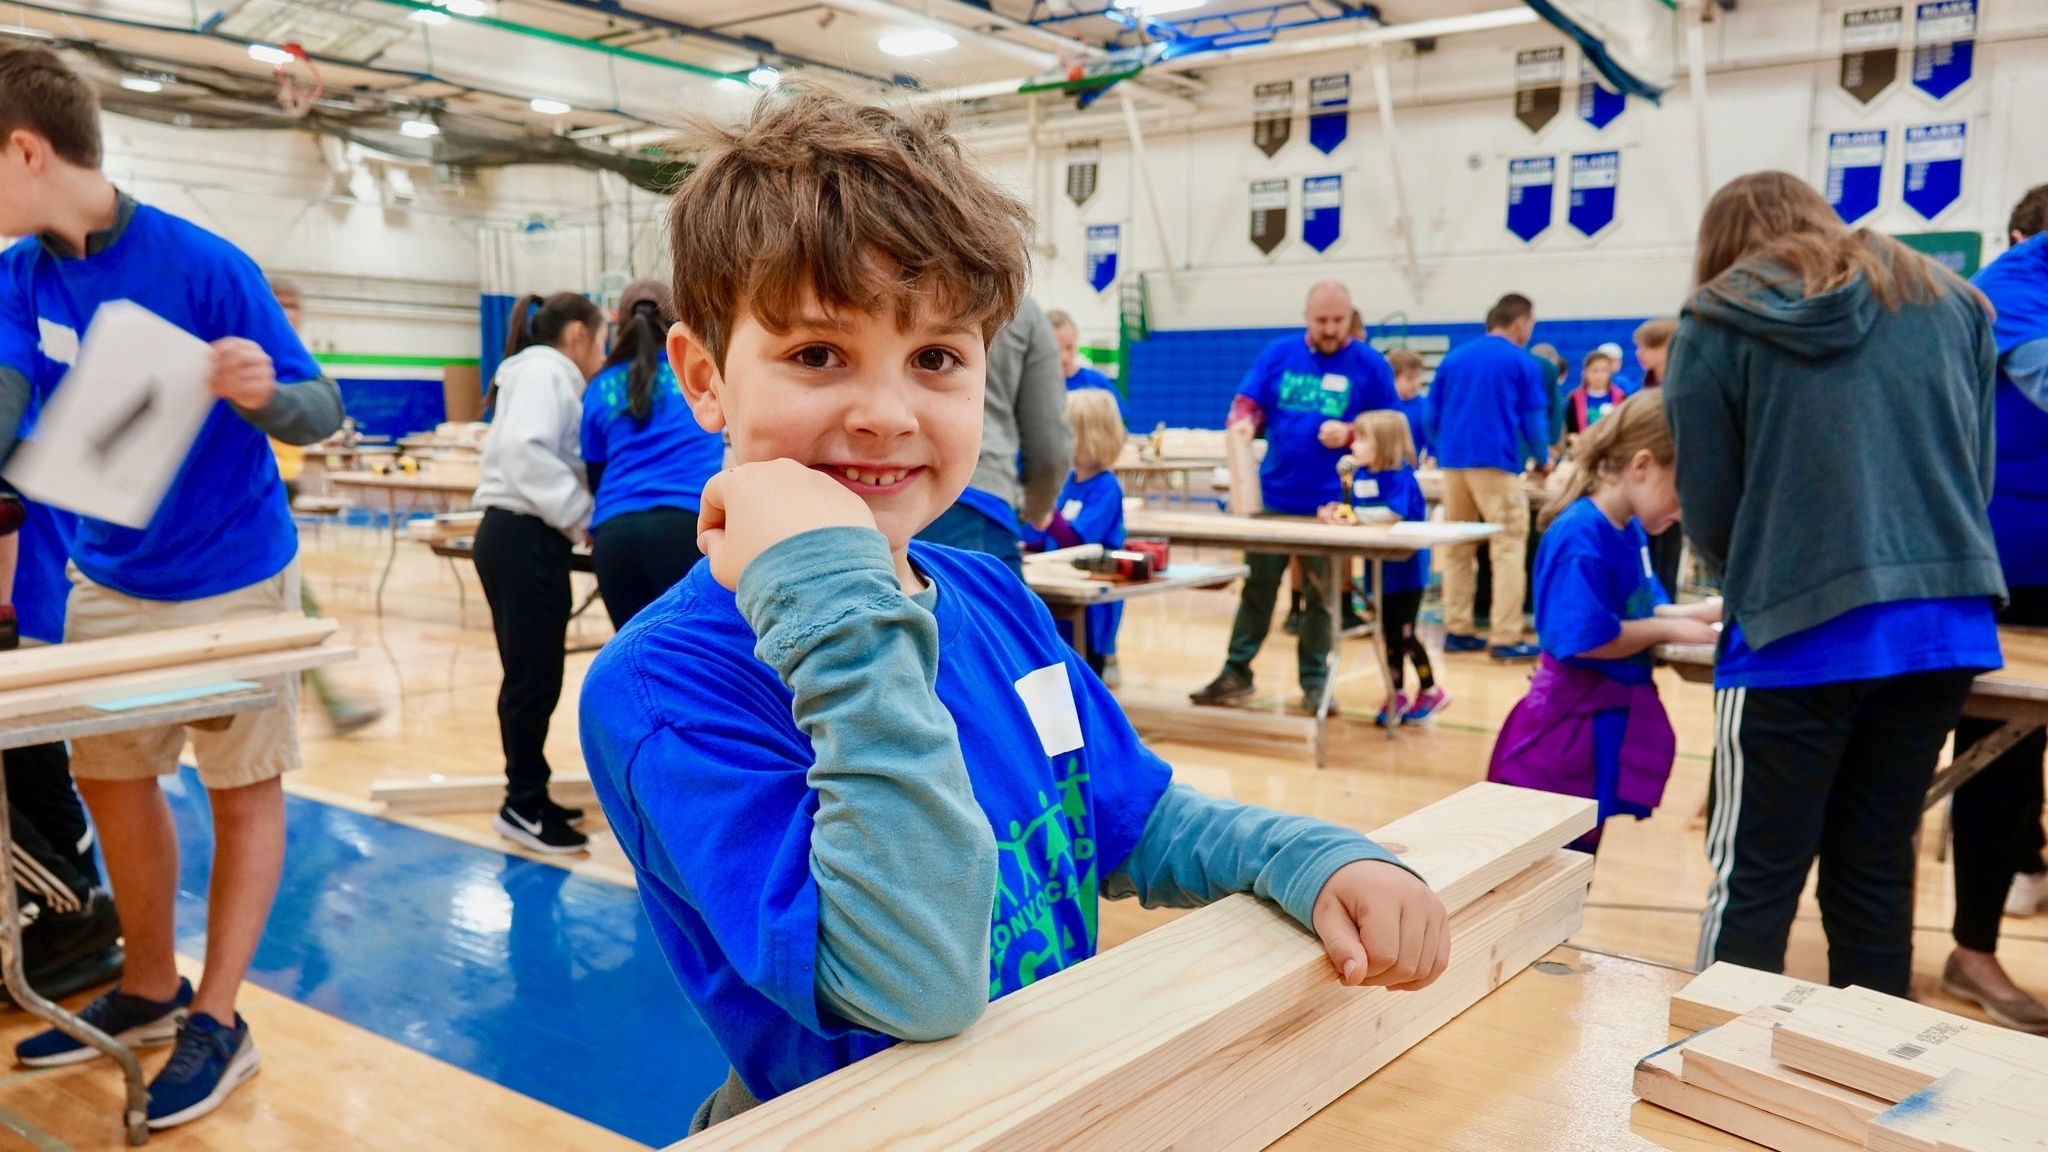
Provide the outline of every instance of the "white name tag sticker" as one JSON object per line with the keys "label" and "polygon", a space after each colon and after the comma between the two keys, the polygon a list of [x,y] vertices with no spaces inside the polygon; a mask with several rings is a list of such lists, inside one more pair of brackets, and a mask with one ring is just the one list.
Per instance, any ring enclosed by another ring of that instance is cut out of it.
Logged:
{"label": "white name tag sticker", "polygon": [[75,364],[79,353],[80,343],[78,333],[71,327],[38,317],[39,349],[45,357],[55,362],[70,366]]}
{"label": "white name tag sticker", "polygon": [[1654,579],[1656,575],[1649,548],[1646,544],[1641,550],[1641,559],[1645,577]]}
{"label": "white name tag sticker", "polygon": [[1065,501],[1060,510],[1062,517],[1070,522],[1076,519],[1082,514],[1084,507],[1084,502],[1077,499]]}
{"label": "white name tag sticker", "polygon": [[1354,499],[1371,499],[1378,498],[1380,494],[1380,488],[1376,479],[1364,478],[1354,479],[1353,488]]}
{"label": "white name tag sticker", "polygon": [[1084,743],[1067,666],[1063,663],[1045,666],[1030,673],[1015,682],[1015,689],[1025,706],[1047,756],[1056,756],[1081,749]]}
{"label": "white name tag sticker", "polygon": [[1323,376],[1321,385],[1323,390],[1329,392],[1348,392],[1350,385],[1349,377],[1343,375],[1331,373]]}

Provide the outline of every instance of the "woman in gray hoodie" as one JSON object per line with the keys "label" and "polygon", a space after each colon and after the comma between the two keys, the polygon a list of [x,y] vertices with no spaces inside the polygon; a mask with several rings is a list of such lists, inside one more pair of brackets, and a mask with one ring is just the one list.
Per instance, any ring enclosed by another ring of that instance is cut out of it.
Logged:
{"label": "woman in gray hoodie", "polygon": [[1992,486],[1996,353],[1986,301],[1973,287],[1886,236],[1844,227],[1821,195],[1795,176],[1770,171],[1738,178],[1715,194],[1701,222],[1694,294],[1673,343],[1664,393],[1677,448],[1677,484],[1685,530],[1700,558],[1724,575],[1725,619],[1716,672],[1717,739],[1706,844],[1715,874],[1703,918],[1699,957],[1779,972],[1805,876],[1819,857],[1818,895],[1829,946],[1830,981],[1905,996],[1910,984],[1915,832],[1936,761],[1977,673],[2002,664],[1993,612],[2006,593],[1986,510]]}

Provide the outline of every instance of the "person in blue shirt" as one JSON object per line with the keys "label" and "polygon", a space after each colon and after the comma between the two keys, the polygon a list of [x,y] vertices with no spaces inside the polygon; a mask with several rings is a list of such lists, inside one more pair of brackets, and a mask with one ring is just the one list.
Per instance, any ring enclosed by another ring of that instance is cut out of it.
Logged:
{"label": "person in blue shirt", "polygon": [[[1388,362],[1367,343],[1352,338],[1353,305],[1348,288],[1338,281],[1321,281],[1310,289],[1304,311],[1306,332],[1269,343],[1246,373],[1227,419],[1225,432],[1247,445],[1262,427],[1268,444],[1259,472],[1260,496],[1266,513],[1312,517],[1342,496],[1335,468],[1351,438],[1351,423],[1362,411],[1395,408],[1398,403]],[[1225,705],[1247,699],[1256,692],[1251,665],[1269,632],[1280,581],[1290,559],[1284,554],[1247,553],[1250,572],[1243,585],[1224,667],[1215,679],[1189,697],[1197,705]],[[1302,694],[1297,706],[1315,712],[1327,689],[1332,620],[1323,593],[1330,567],[1324,558],[1306,558],[1300,564],[1306,575],[1305,613],[1297,640],[1297,668]]]}
{"label": "person in blue shirt", "polygon": [[[1319,516],[1326,521],[1343,520],[1340,510],[1346,506],[1359,522],[1427,521],[1426,501],[1415,475],[1416,454],[1408,419],[1398,409],[1362,412],[1354,422],[1355,437],[1346,463],[1340,460],[1339,472],[1353,466],[1348,497],[1342,503],[1325,506]],[[1381,595],[1387,654],[1389,692],[1376,715],[1376,723],[1382,726],[1425,722],[1449,705],[1450,695],[1436,682],[1429,654],[1416,629],[1422,597],[1428,581],[1430,554],[1425,548],[1406,560],[1382,562],[1385,585]],[[1416,671],[1418,694],[1411,700],[1404,692],[1403,663],[1411,663]]]}
{"label": "person in blue shirt", "polygon": [[[140,529],[80,516],[67,542],[73,574],[63,638],[75,642],[299,610],[297,537],[266,435],[293,444],[315,443],[341,426],[341,397],[298,340],[253,261],[217,235],[123,195],[102,173],[97,101],[92,86],[41,45],[0,47],[0,235],[26,236],[0,255],[0,461],[12,453],[24,418],[58,391],[100,305],[126,299],[211,345],[213,405],[153,517]],[[295,677],[279,677],[275,708],[238,713],[225,729],[149,729],[73,741],[72,769],[95,824],[126,936],[126,969],[121,985],[83,1010],[86,1018],[133,1047],[176,1042],[177,1050],[150,1084],[147,1124],[162,1129],[205,1115],[258,1069],[259,1057],[235,1001],[268,915],[282,865],[285,812],[280,776],[298,765]],[[156,778],[176,771],[188,736],[211,804],[214,843],[204,978],[196,992],[177,972],[174,943],[176,831]],[[38,1067],[92,1058],[95,1052],[54,1029],[23,1041],[15,1051],[22,1063]]]}
{"label": "person in blue shirt", "polygon": [[[1123,489],[1113,469],[1125,446],[1126,430],[1112,394],[1095,388],[1069,393],[1065,412],[1074,434],[1074,468],[1060,494],[1044,532],[1027,526],[1022,534],[1027,552],[1094,544],[1112,549],[1125,543]],[[1084,621],[1086,662],[1098,676],[1104,676],[1114,658],[1124,604],[1117,602],[1087,608]],[[1065,620],[1057,622],[1061,637],[1073,643],[1072,626]]]}
{"label": "person in blue shirt", "polygon": [[[1689,607],[1669,615],[1670,598],[1649,567],[1649,530],[1663,530],[1679,520],[1672,438],[1660,398],[1625,401],[1577,440],[1568,485],[1544,510],[1535,581],[1537,629],[1543,650],[1528,693],[1505,720],[1490,761],[1489,780],[1597,799],[1601,822],[1618,814],[1646,818],[1660,800],[1675,757],[1676,738],[1652,680],[1653,650],[1661,643],[1712,643],[1714,609]],[[1575,845],[1590,852],[1598,847],[1598,827]]]}
{"label": "person in blue shirt", "polygon": [[1399,410],[1407,420],[1418,467],[1426,467],[1435,464],[1435,455],[1427,431],[1427,396],[1423,389],[1427,367],[1421,356],[1409,348],[1402,347],[1389,350],[1386,355],[1394,380]]}
{"label": "person in blue shirt", "polygon": [[744,124],[714,133],[669,215],[678,315],[668,348],[685,396],[705,427],[728,432],[735,465],[705,486],[699,518],[706,561],[628,624],[593,662],[581,696],[582,742],[596,792],[633,868],[654,935],[692,1003],[734,1065],[730,1079],[697,1111],[693,1131],[904,1040],[937,1040],[970,1026],[992,1000],[1079,963],[1094,953],[1097,898],[1133,894],[1150,903],[1199,904],[1242,889],[1266,895],[1322,937],[1335,981],[1419,988],[1444,968],[1448,939],[1441,901],[1386,851],[1352,831],[1196,794],[1140,743],[1114,699],[1058,635],[1044,606],[993,557],[912,539],[952,505],[976,469],[988,345],[1024,293],[1027,210],[976,168],[944,133],[942,113],[857,106],[815,90],[764,98]]}
{"label": "person in blue shirt", "polygon": [[1615,345],[1601,345],[1586,356],[1581,367],[1582,382],[1566,396],[1565,432],[1567,444],[1608,414],[1632,393],[1616,375],[1619,353]]}
{"label": "person in blue shirt", "polygon": [[[2012,625],[2048,626],[2048,234],[2048,184],[2032,189],[2013,211],[2010,232],[2015,245],[1978,274],[1974,282],[1995,307],[1999,374],[1995,400],[1996,476],[1989,514],[2011,600],[1999,619]],[[1998,1024],[2048,1035],[2048,1006],[2014,982],[1996,957],[2002,915],[2033,916],[2048,902],[2048,868],[2043,865],[2043,770],[2048,757],[2048,735],[2037,730],[2015,744],[1957,790],[1953,800],[1955,912],[1951,929],[1957,947],[1943,967],[1942,990],[1979,1004]],[[1964,717],[1955,728],[1955,755],[1960,756],[2003,725],[1999,720]]]}
{"label": "person in blue shirt", "polygon": [[1492,572],[1490,641],[1477,636],[1475,600],[1476,544],[1454,545],[1443,549],[1443,589],[1447,652],[1487,651],[1498,660],[1535,660],[1541,649],[1524,642],[1525,556],[1531,516],[1521,474],[1530,463],[1544,469],[1549,459],[1548,401],[1542,367],[1525,350],[1536,322],[1532,302],[1518,294],[1507,294],[1488,311],[1485,336],[1452,349],[1439,364],[1429,393],[1428,421],[1443,473],[1445,514],[1448,521],[1499,524],[1504,530],[1487,541]]}
{"label": "person in blue shirt", "polygon": [[1058,346],[1061,370],[1069,393],[1081,390],[1102,390],[1116,398],[1120,420],[1123,414],[1123,397],[1115,382],[1109,377],[1085,363],[1080,357],[1078,328],[1070,315],[1063,310],[1052,310],[1046,314]]}
{"label": "person in blue shirt", "polygon": [[1831,981],[1903,996],[1911,989],[1916,834],[1934,768],[1977,674],[2003,664],[1993,613],[2007,592],[1987,511],[1992,489],[1997,348],[1984,296],[1945,269],[1883,234],[1846,228],[1820,193],[1794,174],[1767,171],[1732,180],[1710,200],[1700,225],[1693,296],[1683,311],[1662,391],[1677,445],[1678,485],[1686,537],[1708,568],[1721,572],[1726,617],[1715,674],[1718,722],[1707,843],[1714,874],[1702,920],[1699,959],[1779,971],[1800,897],[1815,859]]}
{"label": "person in blue shirt", "polygon": [[606,608],[616,629],[679,580],[701,557],[695,541],[702,486],[723,467],[723,437],[703,429],[687,407],[663,351],[667,331],[675,321],[669,286],[652,279],[630,284],[621,296],[612,346],[604,367],[583,392],[580,442],[588,486],[596,498],[591,518],[594,568]]}

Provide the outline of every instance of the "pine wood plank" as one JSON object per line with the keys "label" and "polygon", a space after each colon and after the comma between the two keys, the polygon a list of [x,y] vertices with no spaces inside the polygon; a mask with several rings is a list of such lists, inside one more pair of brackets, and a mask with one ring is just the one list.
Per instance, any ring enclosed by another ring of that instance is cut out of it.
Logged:
{"label": "pine wood plank", "polygon": [[202,687],[234,680],[260,680],[353,659],[357,653],[353,647],[335,644],[319,644],[303,647],[116,674],[0,692],[0,720],[66,709],[105,704],[155,693]]}
{"label": "pine wood plank", "polygon": [[27,648],[0,654],[0,692],[148,669],[320,644],[338,629],[337,621],[293,613],[233,620],[97,640]]}
{"label": "pine wood plank", "polygon": [[1683,1047],[1683,1077],[1686,1083],[1754,1106],[1790,1120],[1858,1144],[1864,1144],[1870,1121],[1893,1105],[1888,1102],[1777,1063],[1771,1056],[1771,1036],[1774,1026],[1788,1014],[1784,1009],[1766,1006],[1697,1035]]}
{"label": "pine wood plank", "polygon": [[1669,1022],[1671,1027],[1693,1032],[1723,1024],[1760,1007],[1777,1006],[1789,1010],[1827,989],[1819,985],[1726,962],[1714,962],[1671,998]]}
{"label": "pine wood plank", "polygon": [[1148,739],[1214,745],[1243,750],[1269,751],[1286,756],[1314,752],[1315,725],[1313,718],[1247,708],[1194,706],[1184,700],[1168,703],[1150,701],[1127,692],[1119,701],[1132,726]]}
{"label": "pine wood plank", "polygon": [[[1169,1083],[1222,1047],[1300,1011],[1335,985],[1320,943],[1280,912],[1247,896],[1235,896],[1197,911],[994,1003],[980,1022],[959,1036],[932,1044],[903,1044],[799,1089],[692,1139],[690,1152],[759,1148],[861,1150],[1069,1148],[1077,1132]],[[1373,834],[1433,885],[1453,912],[1461,911],[1591,827],[1590,801],[1480,783],[1388,825]]]}
{"label": "pine wood plank", "polygon": [[2048,1039],[2024,1035],[1860,988],[1849,988],[1807,1001],[1782,1021],[1774,1032],[1772,1053],[1779,1062],[1896,1103],[1926,1088],[1945,1073],[1960,1070],[2001,1077],[2018,1071],[2048,1078]]}
{"label": "pine wood plank", "polygon": [[1689,1039],[1652,1054],[1637,1064],[1634,1080],[1635,1095],[1647,1102],[1779,1152],[1857,1152],[1862,1145],[1805,1126],[1742,1101],[1720,1095],[1683,1081],[1683,1047]]}
{"label": "pine wood plank", "polygon": [[[495,810],[504,800],[506,781],[502,774],[478,774],[374,781],[370,786],[370,801],[386,804],[386,815],[425,815]],[[589,806],[597,803],[588,773],[556,770],[551,776],[548,790],[556,803],[572,806]]]}
{"label": "pine wood plank", "polygon": [[1954,1124],[1982,1102],[2005,1081],[2002,1077],[1960,1071],[1948,1073],[1871,1120],[1865,1142],[1867,1152],[1940,1152],[1941,1138]]}

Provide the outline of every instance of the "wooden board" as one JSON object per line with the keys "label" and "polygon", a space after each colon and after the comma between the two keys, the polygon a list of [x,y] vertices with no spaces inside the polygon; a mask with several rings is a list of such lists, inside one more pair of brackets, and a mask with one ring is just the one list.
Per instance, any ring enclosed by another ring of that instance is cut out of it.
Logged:
{"label": "wooden board", "polygon": [[[1235,1042],[1297,1016],[1336,986],[1324,949],[1310,934],[1270,905],[1241,894],[1207,906],[994,1003],[978,1023],[958,1036],[931,1044],[902,1044],[798,1089],[692,1139],[687,1152],[766,1148],[792,1150],[1065,1149],[1086,1127],[1170,1084]],[[1461,911],[1581,834],[1593,823],[1591,801],[1479,783],[1374,833],[1434,886],[1452,911]]]}
{"label": "wooden board", "polygon": [[2001,1077],[2017,1071],[2048,1078],[2048,1038],[2029,1036],[1860,988],[1849,988],[1811,999],[1787,1016],[1774,1031],[1772,1056],[1781,1063],[1897,1103],[1922,1090],[1948,1072],[1960,1070]]}
{"label": "wooden board", "polygon": [[1686,1083],[1682,1077],[1682,1050],[1685,1041],[1648,1056],[1637,1065],[1633,1087],[1639,1099],[1780,1152],[1859,1152],[1861,1145],[1812,1129],[1746,1103]]}
{"label": "wooden board", "polygon": [[[502,774],[487,775],[437,776],[413,779],[377,780],[370,786],[370,801],[385,803],[389,815],[427,815],[495,810],[504,800],[506,780]],[[556,771],[551,776],[548,791],[557,804],[581,807],[598,803],[587,773]]]}
{"label": "wooden board", "polygon": [[1788,1011],[1827,989],[1819,985],[1726,962],[1714,962],[1671,998],[1669,1022],[1672,1027],[1692,1033],[1731,1021],[1759,1007],[1778,1006]]}
{"label": "wooden board", "polygon": [[1392,525],[1347,525],[1324,523],[1308,517],[1280,516],[1250,517],[1135,509],[1126,514],[1126,527],[1131,535],[1165,536],[1175,540],[1278,552],[1297,550],[1378,555],[1391,559],[1405,558],[1420,550],[1452,543],[1475,542],[1501,532],[1500,526],[1474,523],[1411,522]]}
{"label": "wooden board", "polygon": [[1874,1118],[1870,1123],[1865,1144],[1869,1152],[1940,1152],[1941,1137],[2004,1082],[2003,1078],[1968,1072],[1951,1072]]}
{"label": "wooden board", "polygon": [[1316,728],[1312,717],[1236,707],[1206,707],[1185,703],[1157,703],[1125,694],[1119,700],[1133,727],[1146,739],[1222,746],[1240,750],[1255,749],[1287,755],[1313,754]]}
{"label": "wooden board", "polygon": [[290,613],[157,631],[104,639],[26,648],[0,654],[0,692],[148,669],[320,644],[338,629],[337,621]]}
{"label": "wooden board", "polygon": [[1247,517],[1259,515],[1264,509],[1258,461],[1250,441],[1243,440],[1226,432],[1224,436],[1224,463],[1230,478],[1228,502],[1229,512],[1235,516]]}
{"label": "wooden board", "polygon": [[1788,1014],[1785,1010],[1769,1007],[1758,1009],[1695,1036],[1683,1049],[1683,1078],[1687,1084],[1742,1101],[1782,1117],[1860,1145],[1865,1142],[1869,1122],[1892,1106],[1890,1102],[1778,1064],[1770,1055],[1773,1026]]}
{"label": "wooden board", "polygon": [[234,680],[257,680],[354,659],[357,650],[346,645],[320,644],[312,646],[118,674],[0,692],[0,720],[73,708],[106,704],[158,693],[205,687]]}

